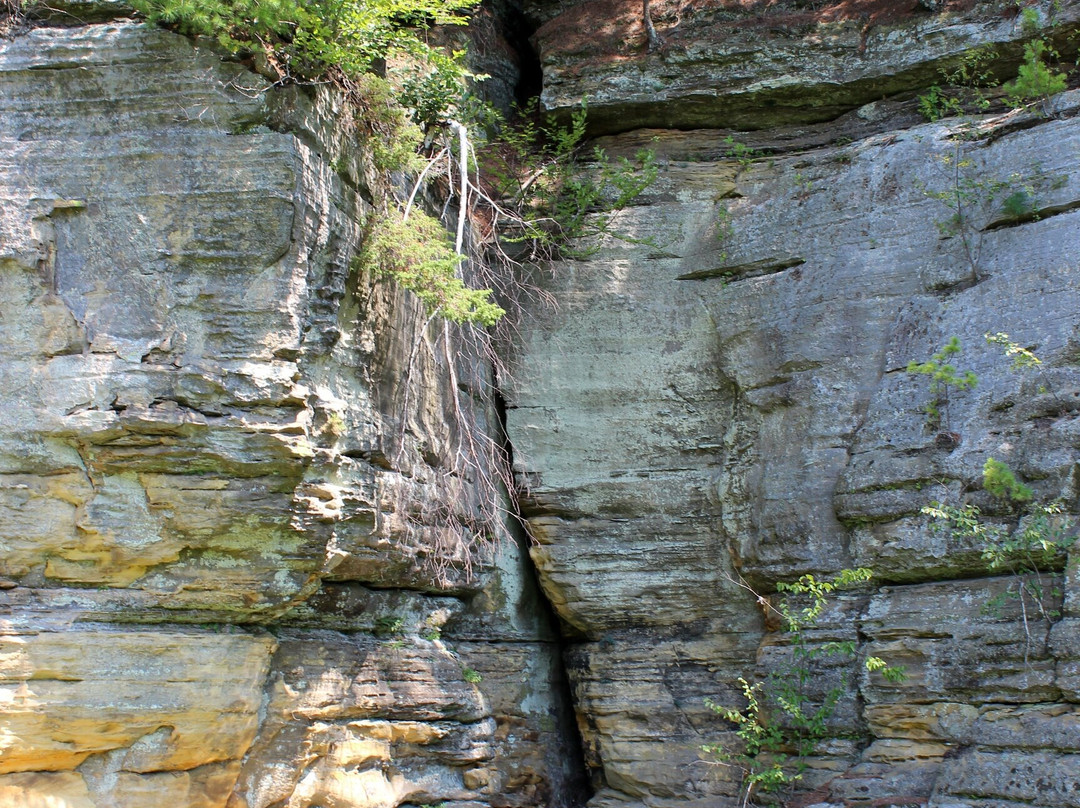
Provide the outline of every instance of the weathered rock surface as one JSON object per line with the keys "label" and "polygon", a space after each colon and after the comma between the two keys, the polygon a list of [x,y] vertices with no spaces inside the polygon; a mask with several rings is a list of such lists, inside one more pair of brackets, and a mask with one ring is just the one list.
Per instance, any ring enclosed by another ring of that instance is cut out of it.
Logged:
{"label": "weathered rock surface", "polygon": [[[810,643],[845,642],[906,668],[907,679],[897,684],[834,656],[814,663],[805,694],[819,704],[834,686],[844,691],[800,782],[821,803],[1077,806],[1075,572],[1062,576],[1062,555],[1018,598],[1024,580],[991,568],[980,543],[932,530],[920,509],[934,499],[958,504],[966,491],[995,520],[1016,526],[980,485],[987,457],[1005,461],[1045,500],[1076,509],[1079,283],[1076,262],[1080,184],[1073,157],[1080,145],[1075,93],[1057,98],[1053,117],[1019,113],[983,120],[976,138],[956,122],[928,124],[757,160],[723,160],[726,132],[665,133],[656,144],[667,163],[644,201],[618,222],[624,234],[653,243],[606,241],[591,259],[556,265],[549,287],[561,304],[521,341],[522,371],[509,398],[508,427],[520,473],[530,484],[529,514],[539,543],[533,551],[548,598],[578,639],[567,660],[600,805],[735,805],[732,768],[698,760],[703,743],[735,744],[729,725],[704,707],[704,699],[741,707],[738,676],[754,681],[790,665],[793,651],[775,625],[766,626],[743,582],[767,594],[780,580],[862,566],[874,570],[875,586],[837,601],[808,636]],[[979,376],[975,390],[953,392],[941,426],[927,425],[928,379],[905,372],[910,360],[925,361],[953,335],[963,342],[954,364]],[[1037,370],[1019,371],[983,334],[1005,332],[1045,360]],[[1038,214],[1011,218],[1002,203],[1021,188]],[[631,150],[648,137],[606,138],[612,151]],[[957,231],[948,202],[961,193],[964,223]]]}
{"label": "weathered rock surface", "polygon": [[[492,413],[453,387],[445,356],[453,356],[463,389],[489,383],[487,370],[466,344],[445,352],[416,302],[352,269],[367,211],[366,156],[352,143],[332,94],[278,89],[243,66],[177,35],[117,20],[74,27],[38,27],[0,43],[0,708],[0,802],[7,806],[360,806],[458,802],[470,805],[562,804],[575,798],[580,771],[557,646],[520,553],[511,540],[496,551],[486,540],[496,488],[478,483],[498,459]],[[468,430],[486,450],[461,463]],[[455,395],[466,417],[455,421]]]}
{"label": "weathered rock surface", "polygon": [[[845,0],[817,3],[798,0],[706,0],[689,4],[656,0],[649,3],[655,28],[664,42],[659,49],[648,49],[641,2],[634,0],[595,0],[591,2],[551,3],[535,0],[527,5],[539,28],[532,37],[545,74],[541,103],[550,111],[566,113],[588,100],[591,130],[600,133],[643,127],[688,129],[700,127],[750,129],[829,120],[855,107],[899,93],[919,91],[940,80],[939,68],[955,66],[962,54],[982,45],[998,49],[995,67],[1003,76],[1014,75],[1026,34],[1017,3],[956,0],[928,3],[913,0]],[[1057,23],[1062,44],[1080,19],[1080,6],[1072,2],[1057,3],[1039,2],[1024,5],[1037,11],[1043,21]]]}
{"label": "weathered rock surface", "polygon": [[[984,117],[976,125],[919,122],[909,93],[938,79],[938,67],[982,42],[1003,43],[995,68],[1013,71],[1025,33],[1013,5],[993,3],[651,4],[664,46],[646,53],[637,3],[535,4],[547,107],[564,112],[588,95],[595,131],[704,125],[763,129],[738,140],[769,156],[734,151],[729,129],[616,133],[603,144],[613,155],[652,145],[663,163],[660,179],[615,226],[638,241],[606,240],[589,260],[561,262],[548,283],[560,307],[535,313],[515,347],[506,418],[534,541],[528,558],[510,541],[496,552],[479,539],[495,526],[477,473],[491,474],[498,450],[463,465],[464,429],[499,439],[498,417],[467,394],[491,378],[466,345],[451,360],[411,299],[351,269],[367,212],[366,156],[351,143],[332,94],[283,89],[183,38],[114,19],[119,3],[92,3],[92,25],[35,28],[0,44],[0,801],[10,806],[284,808],[432,805],[490,808],[573,804],[588,768],[595,807],[718,808],[740,804],[740,774],[700,748],[739,741],[705,701],[741,707],[743,685],[789,667],[797,652],[763,599],[782,581],[864,565],[875,572],[870,586],[835,597],[806,638],[811,647],[850,642],[856,657],[818,657],[804,690],[813,703],[841,693],[791,804],[1080,808],[1080,563],[1060,552],[1026,578],[991,565],[980,543],[931,529],[920,509],[931,500],[974,503],[1009,530],[1025,526],[980,487],[986,458],[1005,460],[1042,500],[1077,512],[1080,379],[1079,107],[1075,91],[1034,110]],[[979,375],[976,389],[953,392],[940,424],[927,423],[928,380],[904,372],[954,336],[963,340],[957,367]],[[502,104],[526,66],[512,62],[509,31],[482,53]],[[1019,372],[982,334],[1003,332],[1044,359],[1040,368]],[[1080,7],[1068,2],[1033,6],[1065,44]],[[905,667],[906,679],[893,682],[859,664],[870,653]],[[533,580],[533,566],[569,645],[563,653]]]}

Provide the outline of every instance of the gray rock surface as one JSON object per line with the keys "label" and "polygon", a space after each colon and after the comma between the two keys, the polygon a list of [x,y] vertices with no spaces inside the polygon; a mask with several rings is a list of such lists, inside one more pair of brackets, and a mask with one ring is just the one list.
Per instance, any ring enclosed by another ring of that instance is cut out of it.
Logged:
{"label": "gray rock surface", "polygon": [[[832,119],[843,112],[900,93],[910,93],[940,82],[940,69],[954,70],[963,54],[982,45],[997,48],[993,68],[1003,79],[1015,75],[1026,33],[1016,4],[947,0],[929,9],[912,0],[843,0],[839,2],[726,2],[707,0],[691,4],[656,0],[650,3],[652,20],[665,43],[658,49],[647,48],[641,1],[629,0],[554,3],[537,0],[527,4],[539,27],[532,38],[544,72],[542,105],[553,112],[566,114],[587,99],[592,131],[608,133],[643,127],[686,129],[699,127],[757,129]],[[1044,24],[1054,23],[1062,47],[1080,19],[1080,5],[1069,1],[1028,3]]]}
{"label": "gray rock surface", "polygon": [[[838,601],[809,636],[810,642],[846,641],[907,669],[904,683],[892,683],[835,659],[816,662],[807,694],[818,703],[832,686],[848,684],[801,784],[838,800],[955,805],[1076,805],[1075,710],[1075,637],[1071,615],[1074,578],[1050,570],[1039,578],[1043,601],[1014,598],[1022,581],[990,567],[980,544],[932,530],[920,509],[933,499],[959,503],[965,490],[990,516],[1008,524],[1008,515],[979,489],[986,458],[1002,459],[1033,487],[1036,498],[1075,509],[1078,277],[1074,260],[1080,180],[1074,170],[1080,139],[1069,94],[1050,119],[1020,112],[983,120],[975,140],[954,120],[743,163],[670,156],[708,151],[708,133],[667,134],[658,144],[667,161],[647,197],[618,222],[625,234],[654,244],[607,240],[591,259],[555,265],[549,287],[561,305],[525,334],[507,422],[521,476],[530,483],[529,510],[542,586],[578,641],[568,657],[600,805],[721,805],[735,794],[730,769],[698,760],[702,743],[732,743],[729,725],[704,708],[704,698],[739,707],[738,676],[754,681],[789,664],[792,649],[762,618],[743,582],[766,594],[780,581],[863,565],[875,573],[870,590]],[[927,425],[928,379],[905,372],[910,360],[925,361],[953,335],[963,341],[956,367],[979,375],[975,390],[954,392],[942,426]],[[1045,360],[1039,369],[1014,372],[1002,349],[982,336],[1003,331]],[[1002,212],[1004,198],[1025,187],[1040,214],[1012,221]],[[964,192],[964,233],[943,232],[957,188]],[[963,240],[979,253],[973,269]]]}
{"label": "gray rock surface", "polygon": [[[773,4],[768,7],[652,4],[666,49],[648,55],[633,41],[638,3],[530,6],[545,74],[545,104],[559,112],[589,94],[597,132],[639,125],[765,127],[738,140],[769,154],[732,155],[731,129],[627,132],[604,139],[612,155],[654,146],[663,166],[658,181],[615,225],[634,240],[605,239],[590,259],[557,263],[546,283],[559,307],[531,313],[513,350],[505,416],[533,544],[492,546],[483,484],[499,454],[463,464],[464,430],[499,438],[498,414],[468,395],[491,378],[467,345],[456,345],[457,391],[439,340],[413,299],[351,269],[372,194],[365,154],[351,141],[333,93],[278,88],[205,46],[117,19],[116,3],[85,3],[97,24],[32,29],[0,44],[0,801],[15,808],[173,805],[200,808],[435,805],[486,808],[572,804],[584,766],[594,785],[591,808],[723,808],[740,804],[740,774],[701,746],[740,747],[733,728],[705,704],[742,706],[743,685],[786,670],[798,652],[771,610],[777,582],[865,565],[871,584],[835,597],[805,638],[810,648],[850,642],[856,657],[818,656],[804,689],[815,703],[841,689],[790,805],[1080,806],[1080,563],[1059,553],[1026,578],[992,566],[979,542],[932,530],[921,508],[932,500],[973,503],[1009,531],[1025,525],[980,487],[986,458],[1005,460],[1040,500],[1076,513],[1080,371],[1076,90],[1031,110],[925,125],[903,94],[936,80],[942,62],[984,41],[1005,42],[996,68],[1014,71],[1024,34],[1012,6],[948,2]],[[956,365],[979,376],[975,389],[954,392],[939,424],[927,423],[928,379],[905,372],[955,336],[964,344]],[[1040,368],[1018,372],[984,334],[1003,332],[1044,359]],[[518,70],[504,38],[485,53],[505,103]],[[1078,7],[1069,2],[1034,6],[1066,41]],[[859,664],[872,653],[906,669],[895,682]],[[1003,203],[1020,192],[1020,214]]]}

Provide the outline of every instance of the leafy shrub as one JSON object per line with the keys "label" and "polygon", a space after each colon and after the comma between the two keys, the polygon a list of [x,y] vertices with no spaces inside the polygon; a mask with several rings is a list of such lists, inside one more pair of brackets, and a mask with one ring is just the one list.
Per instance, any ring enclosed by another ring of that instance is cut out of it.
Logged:
{"label": "leafy shrub", "polygon": [[[1014,581],[1004,596],[1020,599],[1026,634],[1030,643],[1031,635],[1028,625],[1028,600],[1048,621],[1058,616],[1043,609],[1044,586],[1042,575],[1058,566],[1077,539],[1075,532],[1070,531],[1071,521],[1060,502],[1044,503],[1032,502],[1034,492],[1020,481],[1006,464],[989,457],[984,467],[983,489],[1015,510],[1022,506],[1020,525],[1013,529],[1006,525],[985,521],[979,508],[971,503],[955,506],[935,501],[922,508],[922,513],[931,517],[933,530],[948,530],[950,535],[976,543],[992,570],[1001,570],[1014,575]],[[1001,603],[990,602],[987,607],[992,609]]]}
{"label": "leafy shrub", "polygon": [[1034,495],[1032,489],[1020,482],[1010,468],[1005,464],[991,457],[987,459],[984,465],[983,480],[983,486],[985,490],[994,496],[1013,503],[1020,503],[1030,501]]}
{"label": "leafy shrub", "polygon": [[984,337],[988,344],[998,345],[1004,347],[1006,357],[1012,359],[1011,370],[1021,370],[1038,367],[1042,364],[1041,360],[1030,350],[1011,340],[1008,334],[1003,332],[998,332],[994,334],[986,333]]}
{"label": "leafy shrub", "polygon": [[928,376],[930,380],[929,390],[932,398],[925,406],[928,424],[933,427],[948,426],[949,406],[949,389],[964,390],[975,388],[977,381],[976,375],[970,371],[960,372],[949,360],[961,352],[960,340],[953,335],[939,351],[935,352],[929,360],[922,362],[911,361],[907,367],[907,373]]}
{"label": "leafy shrub", "polygon": [[1064,91],[1067,87],[1067,79],[1064,73],[1053,71],[1045,61],[1049,58],[1056,58],[1058,53],[1042,40],[1036,40],[1025,45],[1024,60],[1019,69],[1017,78],[1003,86],[1009,102],[1014,107],[1022,106],[1038,101],[1045,101],[1052,95]]}
{"label": "leafy shrub", "polygon": [[372,225],[357,261],[359,269],[370,272],[374,277],[391,277],[401,286],[415,293],[431,314],[438,314],[451,322],[492,326],[504,313],[503,309],[490,301],[491,290],[469,288],[457,274],[463,257],[455,253],[445,229],[437,220],[421,211],[413,211],[407,221],[391,214]]}
{"label": "leafy shrub", "polygon": [[612,160],[601,148],[594,148],[590,154],[582,154],[586,134],[587,104],[573,113],[568,124],[562,125],[552,115],[541,120],[535,104],[519,111],[517,124],[505,127],[498,139],[480,155],[484,174],[508,216],[510,224],[503,236],[506,241],[525,245],[529,258],[536,260],[562,256],[582,259],[598,249],[582,242],[605,234],[622,238],[613,228],[614,215],[631,204],[656,178],[658,171],[653,152],[641,149],[632,161],[624,157]]}
{"label": "leafy shrub", "polygon": [[[869,568],[843,569],[832,579],[819,579],[809,573],[790,583],[780,582],[776,587],[781,596],[773,609],[780,618],[793,652],[791,664],[771,674],[765,681],[751,683],[741,676],[738,680],[746,706],[736,709],[706,699],[707,706],[735,727],[735,733],[742,743],[741,751],[733,752],[722,745],[705,745],[701,750],[720,762],[742,771],[743,805],[749,804],[754,794],[774,792],[800,779],[805,757],[812,753],[816,744],[826,736],[826,722],[835,711],[844,692],[845,684],[829,690],[818,704],[806,694],[808,684],[814,675],[811,666],[816,659],[832,657],[853,658],[857,655],[856,643],[848,641],[814,644],[807,639],[806,632],[814,627],[835,591],[868,582],[873,577]],[[879,672],[886,680],[896,682],[905,679],[905,671],[877,657],[867,657],[862,664],[867,670]],[[770,600],[758,595],[758,603],[768,604]]]}
{"label": "leafy shrub", "polygon": [[482,675],[477,671],[469,667],[463,667],[462,671],[463,679],[470,684],[477,684],[482,681]]}
{"label": "leafy shrub", "polygon": [[929,121],[935,121],[941,118],[961,114],[967,111],[980,112],[986,110],[991,103],[986,91],[998,85],[998,81],[990,68],[998,56],[995,46],[987,44],[976,48],[964,54],[953,69],[941,69],[940,74],[941,82],[930,87],[927,93],[918,97],[920,113]]}

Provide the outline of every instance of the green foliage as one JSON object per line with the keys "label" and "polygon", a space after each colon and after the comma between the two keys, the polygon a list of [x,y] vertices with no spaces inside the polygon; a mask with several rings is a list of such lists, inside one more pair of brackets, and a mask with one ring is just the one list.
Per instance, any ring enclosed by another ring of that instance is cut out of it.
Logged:
{"label": "green foliage", "polygon": [[419,153],[424,139],[422,127],[417,124],[411,111],[400,103],[398,90],[389,81],[369,73],[350,81],[350,99],[355,109],[356,133],[362,147],[371,157],[373,167],[384,175],[394,172],[416,173],[422,169],[425,162]]}
{"label": "green foliage", "polygon": [[[996,612],[1008,598],[1018,599],[1029,645],[1032,637],[1028,620],[1029,601],[1047,621],[1060,616],[1044,606],[1045,589],[1041,575],[1058,567],[1078,539],[1071,529],[1071,521],[1061,502],[1035,502],[1033,490],[1018,479],[1008,465],[991,457],[983,465],[982,488],[1019,520],[1014,526],[985,520],[979,508],[971,503],[956,506],[935,501],[922,508],[921,512],[932,519],[931,530],[948,532],[952,537],[968,542],[980,549],[991,570],[1008,572],[1015,577],[1003,595],[988,601],[987,610]],[[984,334],[987,343],[1004,347],[1006,357],[1012,358],[1012,370],[1036,368],[1042,363],[1031,351],[1012,341],[1007,333]]]}
{"label": "green foliage", "polygon": [[468,75],[460,51],[450,55],[427,44],[419,34],[432,25],[466,24],[468,11],[476,5],[475,0],[317,0],[308,3],[297,0],[132,0],[131,5],[151,22],[170,24],[187,34],[210,36],[232,52],[262,52],[285,79],[320,79],[335,75],[351,80],[371,71],[380,62],[388,57],[410,63],[404,93],[421,121],[434,122],[451,113],[463,92],[463,81]]}
{"label": "green foliage", "polygon": [[408,220],[399,219],[396,215],[387,216],[374,224],[365,239],[363,248],[357,259],[359,269],[370,272],[374,277],[392,277],[400,286],[415,293],[423,303],[430,314],[436,314],[452,322],[491,326],[506,312],[490,300],[491,290],[469,288],[457,274],[463,258],[455,253],[445,229],[437,220],[421,211],[414,210]]}
{"label": "green foliage", "polygon": [[[979,508],[969,503],[958,507],[935,501],[922,508],[922,513],[932,518],[932,529],[936,531],[946,530],[955,538],[968,541],[981,549],[982,556],[992,570],[1010,573],[1016,578],[1005,594],[1021,601],[1026,622],[1027,602],[1031,601],[1046,619],[1052,619],[1058,615],[1043,611],[1044,588],[1041,575],[1059,566],[1065,554],[1075,544],[1077,536],[1069,534],[1071,522],[1060,503],[1036,503],[1027,505],[1018,528],[1012,529],[1005,525],[985,521]],[[987,604],[990,610],[1001,604],[992,602]],[[984,487],[990,490],[984,472]],[[1031,500],[1029,496],[1019,502]]]}
{"label": "green foliage", "polygon": [[754,149],[734,139],[733,135],[728,135],[723,142],[726,147],[726,151],[725,155],[726,159],[733,159],[743,168],[747,168],[757,159],[763,156],[762,152]]}
{"label": "green foliage", "polygon": [[469,667],[463,667],[462,674],[465,681],[471,684],[476,684],[482,681],[482,677],[480,673]]}
{"label": "green foliage", "polygon": [[[170,25],[188,34],[212,37],[232,53],[257,55],[284,81],[332,81],[347,92],[360,141],[386,187],[380,197],[389,200],[402,172],[424,178],[433,163],[459,145],[447,143],[446,131],[476,124],[491,125],[490,111],[467,92],[469,81],[485,78],[467,72],[464,52],[430,45],[426,32],[430,27],[465,24],[475,0],[135,0],[131,4],[151,22]],[[503,147],[524,172],[504,171],[498,178],[518,181],[517,189],[499,188],[514,197],[509,216],[469,181],[462,202],[466,217],[475,215],[483,199],[496,208],[495,225],[511,240],[529,244],[533,258],[587,254],[592,248],[578,245],[594,236],[610,234],[614,213],[628,205],[655,178],[657,171],[651,152],[640,152],[635,161],[609,159],[599,148],[592,152],[592,165],[584,171],[581,158],[586,112],[583,106],[566,127],[549,124],[520,130],[508,126]],[[358,263],[377,277],[390,277],[419,296],[429,312],[454,322],[490,326],[506,312],[491,301],[491,290],[468,288],[459,276],[463,257],[450,248],[438,222],[419,212],[409,217],[410,202],[404,215],[387,208],[370,229]]]}
{"label": "green foliage", "polygon": [[911,361],[907,367],[907,373],[928,376],[930,380],[929,391],[932,399],[924,407],[930,427],[948,426],[949,406],[949,391],[953,389],[960,391],[974,388],[977,383],[977,376],[971,371],[959,371],[949,360],[959,354],[962,349],[959,339],[953,335],[947,343],[928,360],[924,362]]}
{"label": "green foliage", "polygon": [[[814,675],[811,666],[815,660],[830,657],[855,658],[857,651],[854,641],[811,643],[805,633],[814,627],[835,591],[868,582],[872,576],[870,569],[843,569],[832,579],[819,579],[809,573],[790,583],[778,582],[777,589],[782,594],[774,608],[781,618],[792,652],[792,663],[771,673],[765,681],[751,683],[740,676],[739,682],[746,705],[738,710],[706,699],[707,706],[735,727],[735,733],[741,742],[741,749],[734,753],[722,745],[705,745],[702,750],[720,762],[737,767],[743,772],[742,788],[744,806],[758,793],[772,793],[800,779],[805,759],[827,734],[827,720],[833,715],[847,683],[830,689],[817,704],[807,693],[807,687]],[[903,681],[905,674],[902,668],[889,665],[879,657],[868,657],[863,663],[866,670],[879,673],[889,681]],[[768,603],[766,599],[758,596],[759,602]]]}
{"label": "green foliage", "polygon": [[738,680],[747,705],[739,710],[728,708],[707,698],[705,703],[709,708],[736,727],[736,734],[743,744],[742,752],[734,755],[721,745],[704,745],[701,750],[724,762],[733,761],[745,771],[742,786],[747,801],[756,792],[771,793],[800,778],[800,774],[787,772],[784,767],[788,756],[781,751],[786,747],[786,737],[778,725],[770,722],[763,703],[765,683],[759,682],[751,685],[742,676]]}
{"label": "green foliage", "polygon": [[387,615],[376,618],[374,625],[374,633],[378,636],[392,636],[399,635],[403,633],[405,621],[402,617],[394,615]]}
{"label": "green foliage", "polygon": [[505,241],[524,245],[531,260],[557,257],[583,258],[595,253],[599,246],[587,242],[604,235],[632,241],[614,230],[614,216],[629,205],[655,181],[658,171],[653,152],[640,149],[632,160],[622,157],[612,159],[598,146],[588,153],[583,150],[586,133],[587,106],[583,104],[563,126],[552,115],[540,120],[535,104],[519,112],[519,123],[505,127],[498,139],[481,156],[483,172],[512,222],[504,236]]}
{"label": "green foliage", "polygon": [[1035,203],[1034,199],[1026,189],[1017,189],[1007,196],[1002,203],[1002,211],[1012,218],[1018,219],[1028,215],[1035,209]]}
{"label": "green foliage", "polygon": [[937,220],[935,224],[942,238],[960,237],[965,259],[970,269],[972,282],[979,278],[982,237],[982,232],[971,225],[972,216],[985,210],[1008,184],[999,180],[991,180],[977,175],[972,171],[974,164],[958,140],[952,151],[934,156],[946,177],[945,187],[939,191],[922,187],[924,195],[944,205],[950,213],[947,219]]}
{"label": "green foliage", "polygon": [[919,96],[919,111],[928,121],[935,121],[941,118],[970,112],[983,112],[991,105],[986,91],[997,85],[997,80],[990,68],[998,55],[993,45],[987,44],[965,53],[953,69],[940,70],[941,83],[931,86],[926,94]]}
{"label": "green foliage", "polygon": [[927,121],[936,121],[942,118],[961,113],[963,109],[959,99],[946,93],[940,85],[932,85],[926,93],[918,96],[918,109]]}
{"label": "green foliage", "polygon": [[[918,97],[920,113],[930,122],[949,116],[986,111],[992,105],[987,91],[999,85],[991,68],[998,55],[994,46],[987,44],[968,52],[951,71],[944,69],[940,72],[941,82],[931,86],[926,93]],[[1019,67],[1017,76],[1002,86],[1007,103],[1016,108],[1043,101],[1067,88],[1066,73],[1055,71],[1052,66],[1061,58],[1056,50],[1042,38],[1036,38],[1025,44],[1023,61]],[[1041,24],[1038,11],[1030,6],[1022,10],[1021,23],[1024,34],[1032,38],[1040,31]]]}
{"label": "green foliage", "polygon": [[347,430],[347,426],[343,415],[337,411],[331,411],[328,415],[323,430],[330,436],[336,438],[344,435]]}
{"label": "green foliage", "polygon": [[1013,107],[1021,107],[1035,102],[1048,100],[1050,96],[1063,91],[1067,88],[1067,76],[1063,73],[1052,70],[1046,60],[1056,60],[1058,56],[1057,52],[1040,39],[1025,44],[1024,61],[1020,66],[1016,79],[1004,85],[1008,101]]}
{"label": "green foliage", "polygon": [[983,486],[986,491],[998,498],[1014,503],[1020,503],[1030,501],[1034,495],[1031,488],[1018,481],[1010,468],[1005,464],[991,457],[987,459],[984,465],[983,480]]}

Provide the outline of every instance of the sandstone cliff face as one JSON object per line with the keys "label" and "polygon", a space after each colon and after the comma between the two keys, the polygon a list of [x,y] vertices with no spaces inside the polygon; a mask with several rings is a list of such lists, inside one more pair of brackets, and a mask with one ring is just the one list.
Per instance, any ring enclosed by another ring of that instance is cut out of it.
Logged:
{"label": "sandstone cliff face", "polygon": [[[500,439],[498,417],[461,393],[465,422],[455,419],[449,360],[469,391],[491,382],[467,344],[449,352],[410,299],[350,269],[368,211],[367,163],[332,95],[271,87],[253,72],[183,38],[118,19],[117,3],[64,3],[88,24],[39,27],[0,44],[0,699],[0,804],[16,806],[202,806],[224,808],[454,804],[467,808],[571,804],[582,799],[581,767],[592,777],[592,806],[736,806],[740,787],[731,769],[710,763],[700,746],[737,740],[704,699],[739,705],[740,684],[783,668],[793,649],[752,595],[802,574],[872,567],[873,586],[834,599],[809,641],[853,641],[861,657],[816,666],[809,695],[845,688],[792,803],[1080,807],[1080,619],[1076,559],[1055,558],[1040,580],[1042,600],[1011,598],[1018,581],[989,567],[979,544],[931,531],[921,507],[965,494],[1007,523],[979,486],[986,457],[1007,461],[1041,498],[1077,511],[1080,313],[1076,93],[1061,95],[1043,110],[982,117],[975,136],[955,122],[923,123],[909,94],[936,80],[944,59],[986,42],[999,43],[1001,76],[1013,74],[1025,34],[1010,3],[905,2],[651,4],[664,47],[646,52],[638,1],[532,4],[547,107],[566,111],[585,96],[609,153],[654,147],[663,167],[659,180],[617,226],[640,242],[605,241],[590,259],[559,263],[547,282],[560,307],[534,313],[516,346],[506,419],[534,544],[490,548],[478,478],[494,468],[460,461],[464,427]],[[958,366],[978,373],[978,387],[953,395],[945,426],[926,424],[927,382],[904,371],[955,335],[964,343]],[[1018,373],[982,334],[1002,331],[1044,359],[1039,370]],[[1080,5],[1034,4],[1056,40],[1068,43]],[[907,680],[893,684],[859,666],[868,653],[906,667]],[[515,77],[503,45],[485,54],[506,87]],[[584,750],[575,747],[564,684],[567,675]],[[726,139],[734,127],[738,141],[767,155],[750,161]],[[1021,216],[1002,208],[1012,191],[1025,194]],[[948,206],[963,193],[963,225]]]}
{"label": "sandstone cliff face", "polygon": [[[491,546],[479,476],[492,475],[497,453],[462,460],[466,429],[498,440],[498,423],[468,392],[490,381],[482,362],[453,336],[449,351],[413,302],[351,269],[366,214],[365,160],[331,94],[277,89],[248,69],[178,36],[120,19],[88,25],[35,28],[0,44],[0,389],[0,575],[2,583],[0,801],[4,806],[266,806],[563,803],[576,791],[558,651],[522,556],[512,542]],[[463,392],[452,388],[446,357],[457,363]],[[455,394],[466,418],[453,418]]]}
{"label": "sandstone cliff face", "polygon": [[[1078,96],[1065,93],[1043,110],[985,116],[971,125],[920,122],[913,100],[876,101],[824,124],[811,123],[886,93],[933,80],[941,57],[957,48],[1023,37],[1011,7],[893,4],[893,19],[874,20],[875,4],[844,3],[808,5],[798,27],[782,26],[783,4],[696,4],[658,7],[663,50],[646,53],[638,3],[581,4],[535,11],[544,22],[535,39],[545,70],[545,100],[557,110],[587,95],[601,132],[626,121],[715,130],[635,132],[603,139],[613,154],[652,144],[665,166],[646,199],[619,222],[625,235],[653,243],[606,241],[592,258],[555,266],[550,285],[561,306],[524,336],[522,371],[509,398],[508,431],[531,496],[526,504],[537,543],[532,552],[546,592],[575,641],[566,658],[597,795],[591,805],[735,805],[739,788],[731,768],[700,752],[703,743],[737,744],[732,727],[706,708],[705,699],[741,706],[740,675],[753,682],[783,668],[793,651],[742,584],[768,594],[778,581],[854,567],[873,569],[873,588],[838,598],[812,633],[811,642],[844,641],[906,667],[907,681],[895,684],[837,657],[814,665],[807,694],[818,701],[836,684],[846,689],[800,781],[802,803],[1078,806],[1076,574],[1060,555],[1042,580],[1043,604],[1014,598],[1018,581],[989,566],[979,543],[932,531],[921,507],[980,489],[986,458],[1004,460],[1035,488],[1035,497],[1076,509],[1078,359]],[[954,394],[945,426],[927,425],[928,380],[905,372],[910,361],[927,359],[954,335],[963,342],[957,367],[977,373],[977,389]],[[1006,332],[1046,360],[1038,371],[1016,372],[984,333]],[[727,140],[731,128],[764,129],[734,138],[770,156],[750,160]],[[1031,215],[1010,216],[1002,201],[1022,189]],[[1056,5],[1065,34],[1078,7]],[[974,501],[993,514],[992,497],[979,492]]]}

